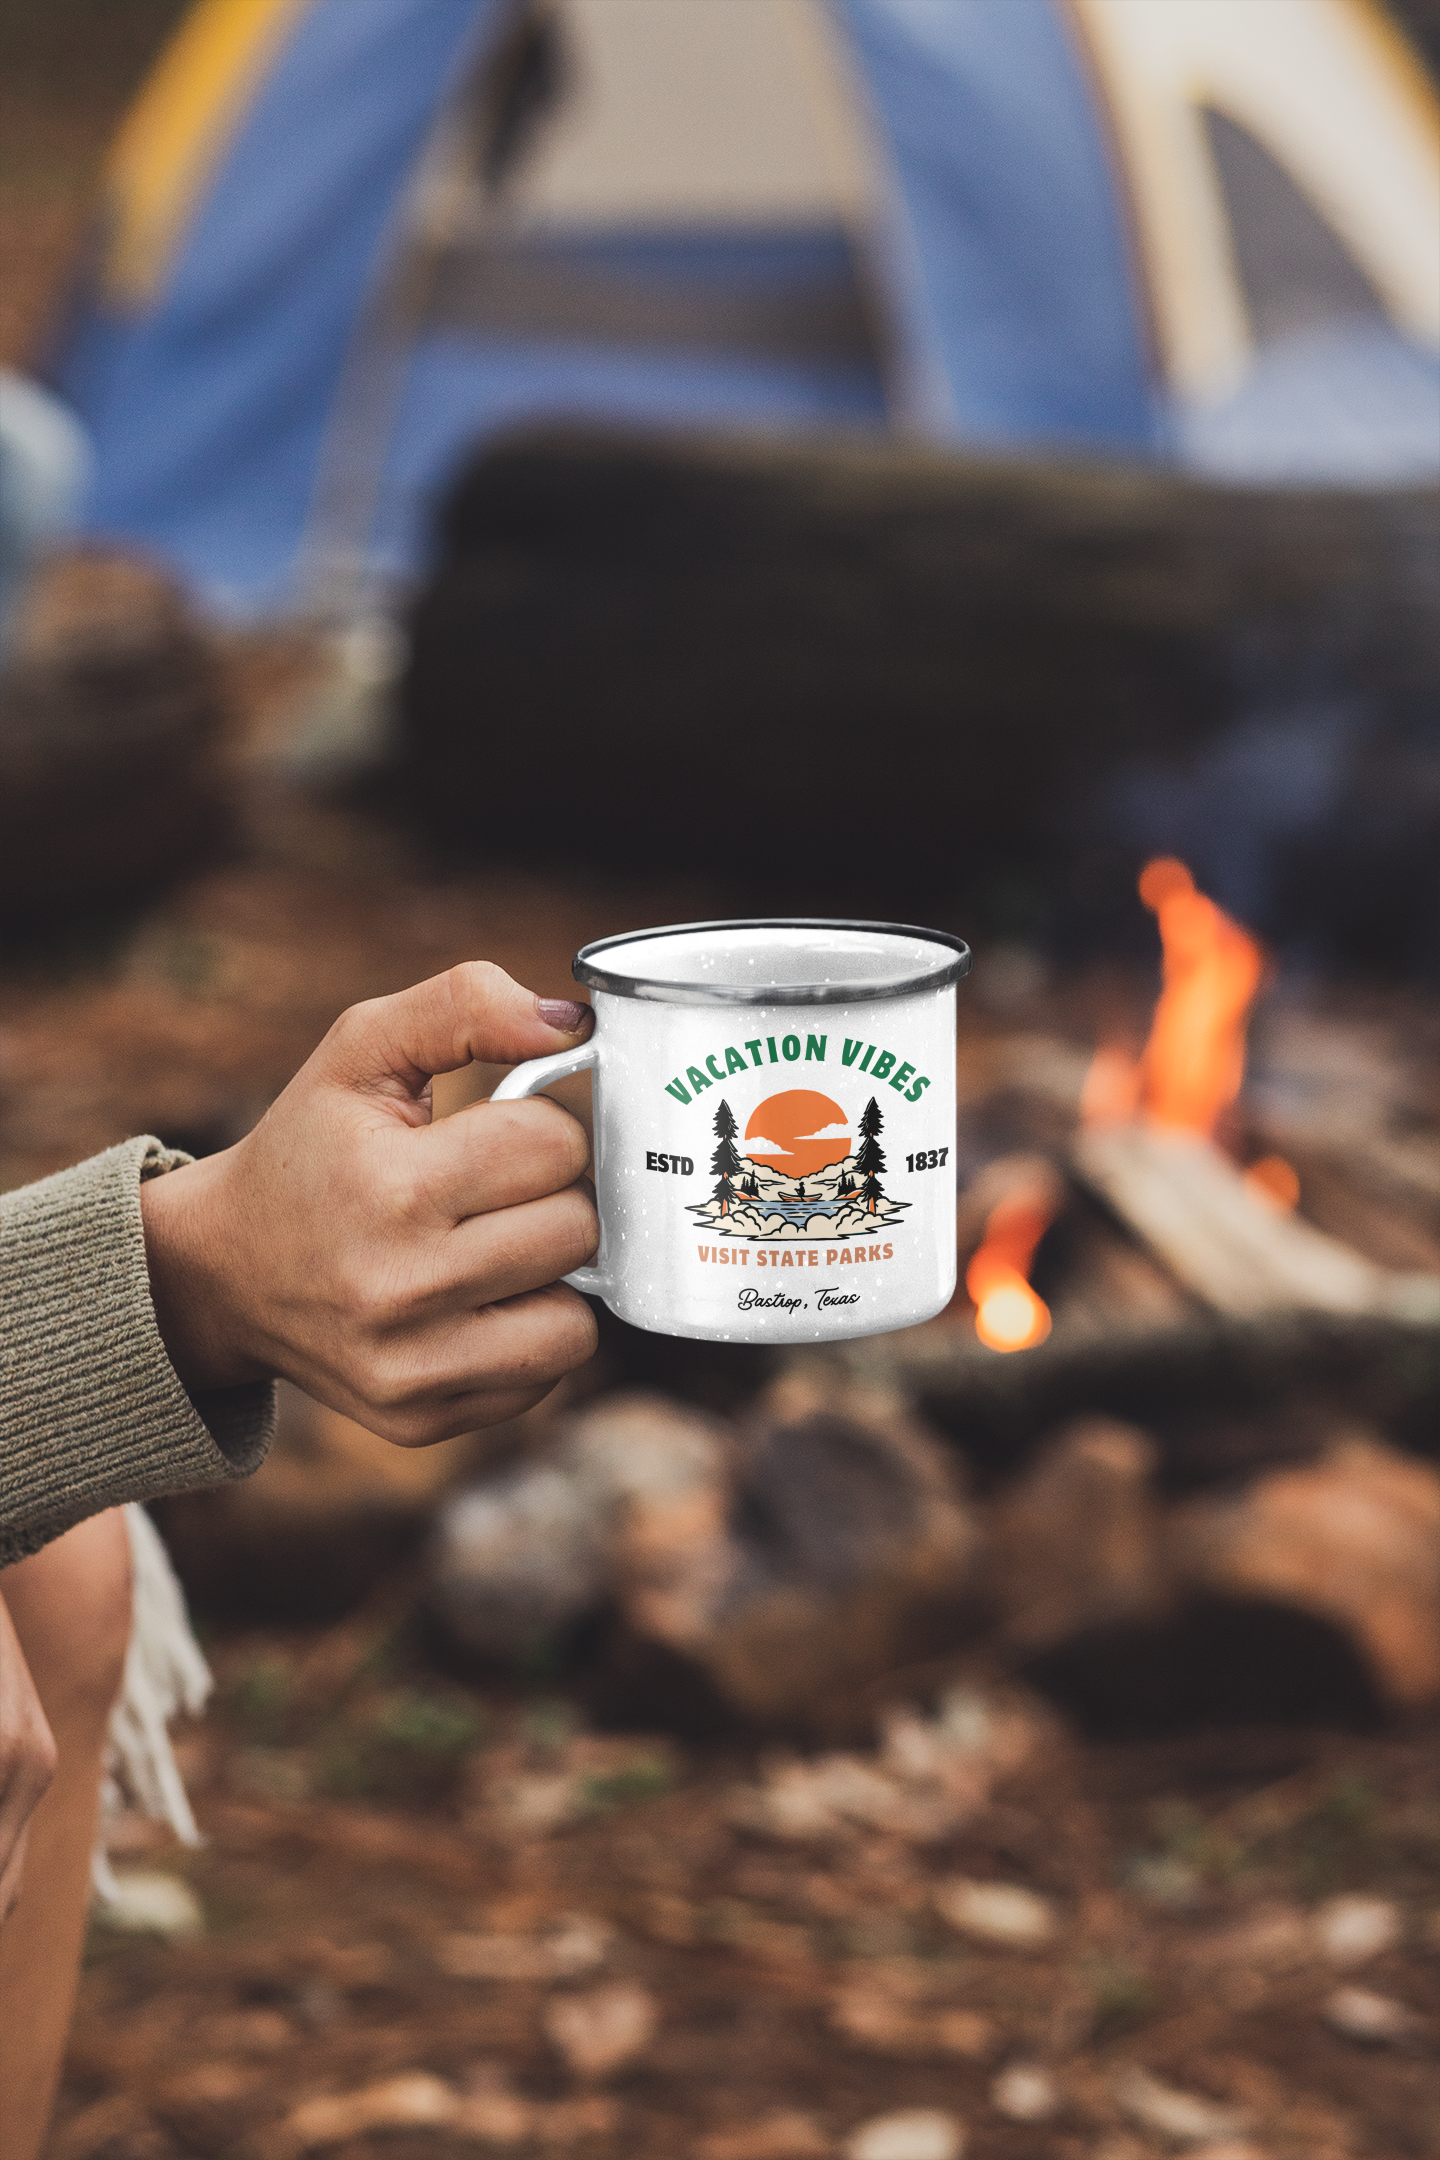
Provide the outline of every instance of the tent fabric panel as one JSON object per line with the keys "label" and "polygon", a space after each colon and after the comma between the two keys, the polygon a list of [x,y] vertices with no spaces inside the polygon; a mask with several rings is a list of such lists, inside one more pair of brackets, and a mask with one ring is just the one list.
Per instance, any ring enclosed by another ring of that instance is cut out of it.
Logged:
{"label": "tent fabric panel", "polygon": [[295,16],[315,0],[197,0],[145,83],[113,146],[106,178],[107,245],[103,282],[116,304],[138,308],[155,300],[198,201],[283,40],[293,29]]}
{"label": "tent fabric panel", "polygon": [[1356,316],[1347,321],[1309,328],[1261,346],[1249,373],[1231,398],[1177,409],[1178,448],[1186,464],[1213,477],[1252,484],[1384,486],[1432,484],[1440,473],[1440,360],[1418,341],[1402,337],[1387,320]]}
{"label": "tent fabric panel", "polygon": [[828,361],[840,356],[879,364],[876,327],[856,276],[852,239],[842,226],[742,231],[637,228],[623,233],[487,236],[451,249],[436,268],[427,311],[428,326],[487,336],[592,340],[595,344],[771,354]]}
{"label": "tent fabric panel", "polygon": [[212,177],[155,311],[131,320],[93,301],[58,372],[59,387],[78,408],[96,444],[96,474],[84,517],[89,530],[155,547],[176,559],[220,600],[278,599],[306,520],[317,456],[342,366],[400,192],[428,135],[447,86],[503,11],[500,0],[320,0],[297,21]]}
{"label": "tent fabric panel", "polygon": [[911,338],[934,357],[948,389],[949,416],[937,426],[957,439],[1020,446],[1054,443],[1153,453],[1157,442],[1157,404],[1150,377],[1145,326],[1117,181],[1109,157],[1100,105],[1056,0],[833,0],[855,44],[891,154],[913,244],[910,263],[892,283],[913,314]]}

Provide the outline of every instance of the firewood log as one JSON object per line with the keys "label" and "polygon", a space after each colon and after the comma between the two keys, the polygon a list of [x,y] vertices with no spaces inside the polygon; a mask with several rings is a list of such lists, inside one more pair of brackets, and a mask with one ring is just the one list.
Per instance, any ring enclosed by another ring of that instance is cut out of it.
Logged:
{"label": "firewood log", "polygon": [[1136,1123],[1093,1130],[1077,1141],[1073,1158],[1076,1173],[1116,1211],[1165,1262],[1177,1279],[1220,1311],[1247,1316],[1290,1306],[1339,1313],[1373,1313],[1440,1322],[1440,1277],[1386,1270],[1253,1192],[1227,1158],[1204,1139]]}
{"label": "firewood log", "polygon": [[981,863],[1044,867],[1118,763],[1134,753],[1172,755],[1206,741],[1242,712],[1348,698],[1380,726],[1410,727],[1440,675],[1439,494],[1433,491],[1242,490],[1139,467],[964,457],[885,444],[697,441],[553,430],[492,445],[461,480],[445,520],[439,564],[416,605],[402,712],[409,791],[431,825],[461,847],[749,877],[752,908],[792,899],[807,913],[868,892],[868,912],[895,912],[897,893],[959,891]]}
{"label": "firewood log", "polygon": [[[1100,1331],[1070,1328],[1062,1306],[1048,1341],[1014,1354],[997,1354],[978,1342],[968,1315],[848,1347],[847,1364],[911,1394],[929,1423],[948,1434],[987,1477],[1007,1478],[1022,1465],[1034,1443],[1065,1420],[1083,1413],[1103,1413],[1141,1425],[1157,1436],[1166,1465],[1184,1458],[1184,1484],[1199,1483],[1268,1461],[1302,1458],[1312,1450],[1290,1429],[1290,1411],[1319,1403],[1334,1413],[1383,1420],[1387,1433],[1415,1451],[1434,1456],[1440,1448],[1440,1331],[1433,1324],[1373,1314],[1338,1314],[1314,1308],[1276,1307],[1248,1317],[1201,1309],[1171,1325],[1156,1325],[1149,1313]],[[1234,1439],[1201,1432],[1218,1421],[1235,1428]]]}

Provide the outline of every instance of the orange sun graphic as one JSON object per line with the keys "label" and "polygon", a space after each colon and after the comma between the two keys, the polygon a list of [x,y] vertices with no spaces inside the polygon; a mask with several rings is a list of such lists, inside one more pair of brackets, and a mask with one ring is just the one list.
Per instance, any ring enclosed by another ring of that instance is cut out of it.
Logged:
{"label": "orange sun graphic", "polygon": [[848,1116],[828,1095],[801,1089],[779,1093],[766,1099],[755,1110],[747,1123],[744,1151],[752,1160],[798,1180],[845,1158],[853,1146]]}

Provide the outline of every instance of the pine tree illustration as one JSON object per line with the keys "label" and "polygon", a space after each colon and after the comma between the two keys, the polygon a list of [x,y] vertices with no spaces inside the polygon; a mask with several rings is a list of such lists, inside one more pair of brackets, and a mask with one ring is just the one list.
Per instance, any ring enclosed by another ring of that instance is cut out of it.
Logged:
{"label": "pine tree illustration", "polygon": [[859,1121],[859,1129],[863,1137],[856,1158],[856,1169],[865,1175],[860,1194],[869,1212],[874,1214],[878,1201],[886,1196],[878,1180],[878,1174],[886,1169],[886,1160],[877,1137],[883,1126],[883,1118],[876,1099],[871,1097]]}
{"label": "pine tree illustration", "polygon": [[711,1168],[717,1175],[719,1181],[714,1189],[712,1197],[720,1202],[721,1217],[727,1214],[736,1190],[731,1178],[742,1169],[742,1160],[733,1143],[738,1127],[727,1101],[721,1099],[712,1125],[719,1142],[712,1156]]}

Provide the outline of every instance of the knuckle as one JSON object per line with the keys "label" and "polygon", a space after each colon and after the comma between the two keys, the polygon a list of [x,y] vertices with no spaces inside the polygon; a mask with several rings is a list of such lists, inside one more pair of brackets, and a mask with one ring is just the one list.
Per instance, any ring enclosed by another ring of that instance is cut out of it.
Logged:
{"label": "knuckle", "polygon": [[598,1326],[586,1300],[567,1285],[557,1282],[490,1305],[482,1315],[486,1330],[469,1359],[469,1387],[473,1391],[549,1389],[560,1376],[590,1359],[598,1345]]}
{"label": "knuckle", "polygon": [[356,1288],[352,1302],[355,1313],[365,1332],[381,1340],[403,1331],[410,1316],[410,1302],[391,1277],[376,1269],[364,1276]]}
{"label": "knuckle", "polygon": [[343,1050],[350,1048],[369,1034],[374,1025],[376,1012],[382,1001],[378,999],[362,1000],[345,1009],[332,1024],[328,1038],[331,1044]]}
{"label": "knuckle", "polygon": [[555,1153],[567,1172],[563,1182],[570,1183],[584,1172],[590,1159],[590,1142],[584,1126],[573,1115],[558,1104],[552,1104],[552,1108],[559,1112],[559,1118],[553,1121]]}
{"label": "knuckle", "polygon": [[556,1188],[572,1182],[589,1160],[590,1149],[585,1127],[563,1105],[541,1094],[516,1107],[527,1113],[519,1138],[521,1145],[554,1181]]}
{"label": "knuckle", "polygon": [[545,1368],[557,1375],[589,1360],[598,1346],[598,1326],[593,1312],[583,1296],[567,1285],[557,1284],[544,1294],[550,1307],[546,1315],[546,1344],[551,1356]]}
{"label": "knuckle", "polygon": [[445,1435],[436,1428],[435,1419],[419,1406],[401,1407],[387,1411],[379,1435],[393,1445],[407,1450],[427,1447]]}
{"label": "knuckle", "polygon": [[584,1127],[564,1106],[544,1097],[535,1099],[542,1108],[543,1124],[540,1137],[545,1153],[546,1162],[552,1173],[557,1187],[571,1183],[586,1167],[590,1154],[589,1140]]}
{"label": "knuckle", "polygon": [[485,1135],[491,1168],[537,1197],[565,1189],[585,1170],[591,1153],[586,1128],[561,1105],[542,1095],[524,1100],[487,1105],[489,1123]]}
{"label": "knuckle", "polygon": [[37,1797],[43,1796],[53,1781],[59,1762],[58,1746],[48,1725],[42,1723],[34,1737],[31,1750],[31,1786]]}
{"label": "knuckle", "polygon": [[495,962],[479,960],[456,963],[447,973],[447,985],[452,1001],[459,1011],[478,1003],[488,1003],[510,979]]}
{"label": "knuckle", "polygon": [[[362,1390],[365,1402],[371,1411],[380,1415],[397,1431],[413,1417],[416,1388],[414,1377],[401,1360],[377,1353],[369,1359],[363,1377]],[[388,1429],[383,1436],[392,1437]]]}
{"label": "knuckle", "polygon": [[415,1149],[396,1150],[376,1173],[376,1196],[383,1220],[393,1230],[408,1231],[434,1214],[430,1180],[424,1159]]}
{"label": "knuckle", "polygon": [[572,1187],[568,1196],[568,1229],[573,1256],[559,1272],[564,1273],[593,1259],[600,1244],[600,1223],[594,1204],[583,1190]]}
{"label": "knuckle", "polygon": [[507,1422],[523,1414],[543,1400],[553,1385],[554,1381],[545,1381],[529,1386],[524,1386],[480,1402],[476,1407],[471,1421],[477,1430]]}

